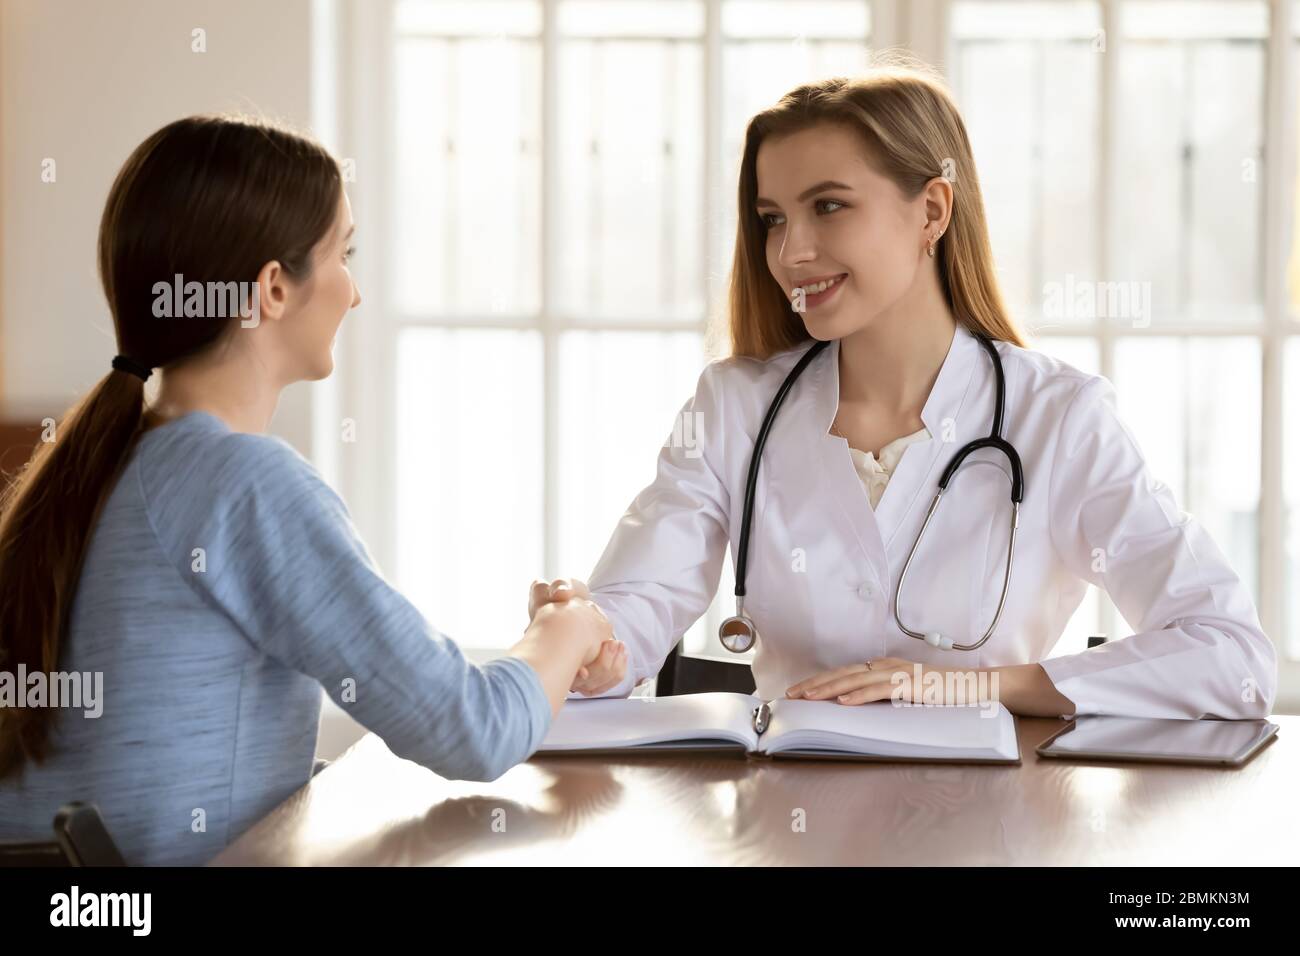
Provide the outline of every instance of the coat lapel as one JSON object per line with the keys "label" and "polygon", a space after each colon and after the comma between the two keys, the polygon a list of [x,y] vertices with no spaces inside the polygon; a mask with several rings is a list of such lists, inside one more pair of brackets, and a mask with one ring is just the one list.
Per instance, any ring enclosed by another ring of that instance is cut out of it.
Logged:
{"label": "coat lapel", "polygon": [[839,403],[839,342],[835,340],[808,372],[813,375],[814,397],[811,460],[820,462],[829,492],[844,521],[856,537],[882,588],[892,588],[887,552],[896,533],[913,509],[932,498],[942,468],[961,445],[974,439],[988,423],[965,422],[959,415],[975,377],[973,373],[982,349],[968,330],[958,323],[951,345],[920,416],[931,437],[907,445],[874,512],[849,455],[847,441],[829,433]]}

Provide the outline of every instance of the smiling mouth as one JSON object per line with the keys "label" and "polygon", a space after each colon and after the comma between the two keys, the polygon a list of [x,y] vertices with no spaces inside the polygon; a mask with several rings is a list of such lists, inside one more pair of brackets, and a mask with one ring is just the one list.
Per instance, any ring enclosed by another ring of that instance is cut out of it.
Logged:
{"label": "smiling mouth", "polygon": [[834,288],[849,277],[849,273],[844,272],[834,278],[830,278],[808,285],[800,285],[794,286],[794,294],[802,293],[806,295],[819,295]]}
{"label": "smiling mouth", "polygon": [[838,293],[849,274],[845,272],[827,280],[801,286],[794,286],[794,291],[790,298],[790,304],[795,310],[800,312],[816,308]]}

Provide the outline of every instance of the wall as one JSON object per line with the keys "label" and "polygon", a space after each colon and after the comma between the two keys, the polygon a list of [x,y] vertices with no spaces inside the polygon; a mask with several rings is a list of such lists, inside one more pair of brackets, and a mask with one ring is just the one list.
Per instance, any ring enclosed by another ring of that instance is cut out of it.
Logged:
{"label": "wall", "polygon": [[[181,5],[165,0],[116,0],[90,3],[73,0],[0,0],[0,210],[4,210],[0,245],[0,409],[5,415],[56,417],[106,373],[115,350],[111,319],[96,276],[95,243],[98,221],[113,177],[131,150],[154,129],[184,114],[221,110],[260,112],[306,126],[311,118],[311,0],[199,0]],[[303,383],[286,390],[272,429],[310,456],[312,385]],[[206,53],[191,52],[192,30],[206,30]],[[56,182],[42,183],[42,161],[55,160]]]}

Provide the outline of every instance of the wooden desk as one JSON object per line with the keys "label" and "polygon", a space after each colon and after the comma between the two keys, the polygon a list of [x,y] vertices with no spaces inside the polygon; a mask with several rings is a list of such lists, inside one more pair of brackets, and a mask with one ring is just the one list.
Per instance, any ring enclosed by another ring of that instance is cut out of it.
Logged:
{"label": "wooden desk", "polygon": [[[1068,762],[1040,759],[1033,749],[1064,722],[1046,718],[1018,718],[1022,765],[1018,767],[814,762],[661,755],[609,758],[535,757],[488,784],[450,781],[393,755],[374,734],[368,735],[216,858],[216,865],[641,864],[1022,865],[1293,865],[1300,860],[1300,827],[1295,826],[1295,794],[1300,778],[1300,716],[1275,716],[1279,737],[1244,768],[1220,770],[1190,766]],[[802,809],[807,832],[795,832],[792,823]]]}

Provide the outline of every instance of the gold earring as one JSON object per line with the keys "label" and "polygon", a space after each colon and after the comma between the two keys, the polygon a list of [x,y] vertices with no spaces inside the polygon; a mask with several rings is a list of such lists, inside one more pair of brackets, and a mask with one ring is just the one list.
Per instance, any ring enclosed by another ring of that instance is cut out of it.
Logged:
{"label": "gold earring", "polygon": [[938,239],[942,237],[944,231],[940,231],[931,241],[926,253],[933,258],[935,254],[935,245]]}

